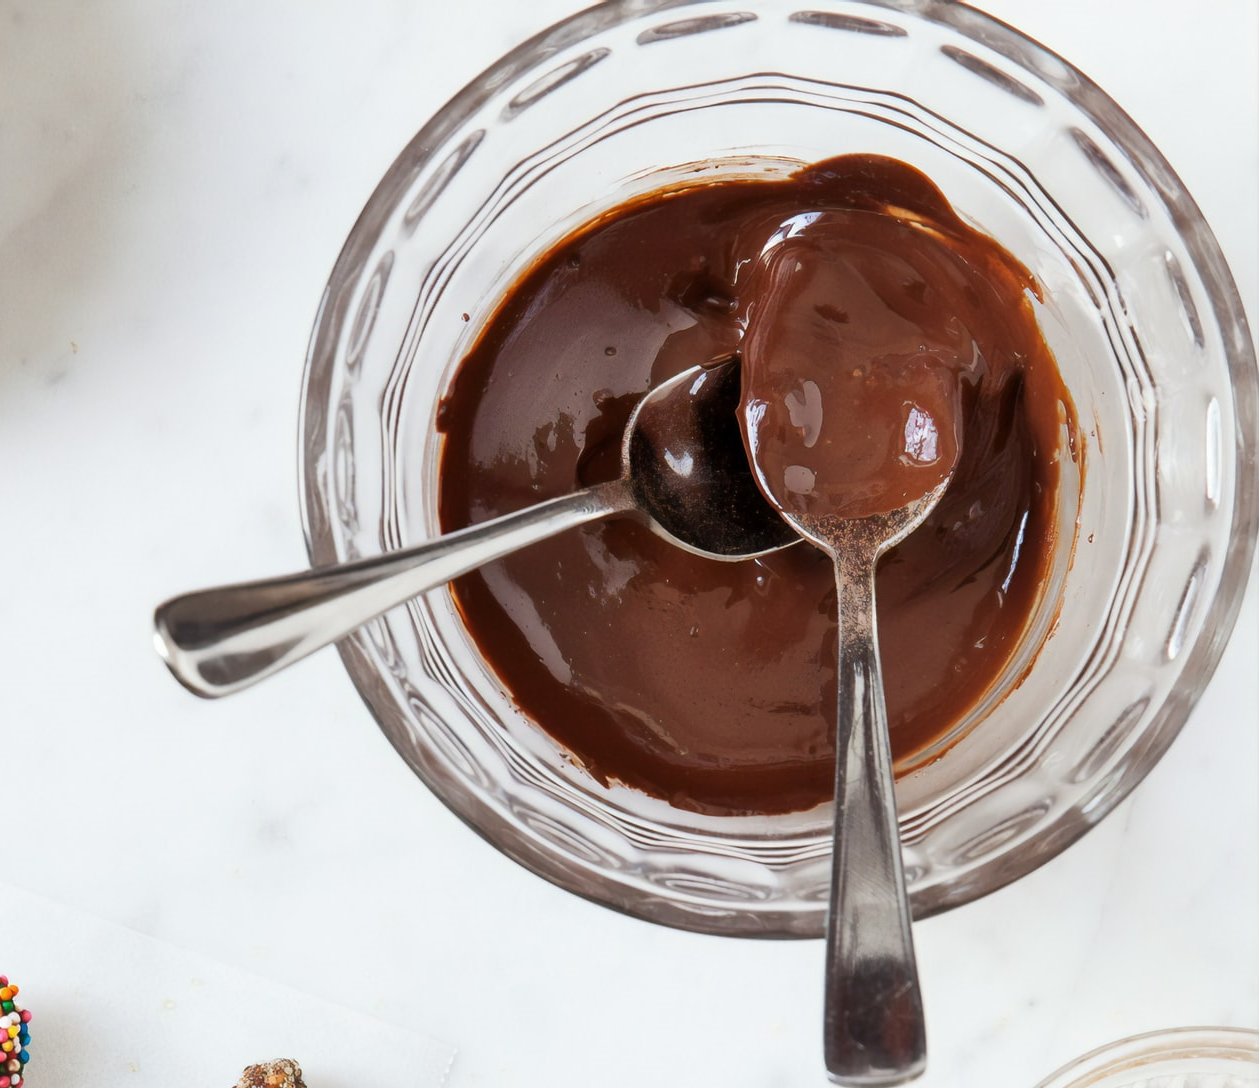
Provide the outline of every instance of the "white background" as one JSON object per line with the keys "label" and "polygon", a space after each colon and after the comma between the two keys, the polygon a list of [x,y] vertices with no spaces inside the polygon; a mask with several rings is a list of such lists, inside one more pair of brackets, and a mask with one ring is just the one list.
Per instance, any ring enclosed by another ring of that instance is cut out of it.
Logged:
{"label": "white background", "polygon": [[[0,881],[215,963],[332,1000],[397,1031],[419,1033],[456,1049],[449,1086],[686,1085],[767,1088],[824,1083],[819,1053],[821,943],[758,943],[682,934],[616,915],[550,887],[488,848],[423,789],[374,726],[331,650],[228,702],[200,703],[174,684],[150,647],[151,608],[173,592],[304,566],[295,474],[297,398],[306,341],[324,280],[361,206],[406,140],[455,90],[509,47],[573,10],[570,0],[340,3],[0,0],[0,761]],[[1134,1031],[1195,1023],[1259,1025],[1259,616],[1253,586],[1222,667],[1179,740],[1136,793],[1084,840],[1034,874],[982,901],[915,926],[933,1052],[924,1088],[1027,1088],[1079,1052]],[[1038,38],[1088,72],[1143,126],[1196,196],[1228,257],[1252,320],[1259,316],[1259,6],[1252,1],[988,0],[987,9]],[[0,886],[0,972],[13,976],[36,1015],[29,1088],[76,1088],[40,1078],[40,1053],[93,1054],[96,1088],[140,1083],[102,1029],[73,1022],[83,1001],[109,1009],[111,981],[92,972],[39,977],[74,914],[28,909],[15,924]],[[223,1088],[240,1070],[213,1041],[223,1024],[206,1022],[203,1052],[189,1055],[183,1034],[151,1045],[181,1048],[182,1088]],[[407,1047],[399,1046],[388,1088],[420,1084]],[[350,1088],[352,1077],[307,1063],[310,1088]]]}

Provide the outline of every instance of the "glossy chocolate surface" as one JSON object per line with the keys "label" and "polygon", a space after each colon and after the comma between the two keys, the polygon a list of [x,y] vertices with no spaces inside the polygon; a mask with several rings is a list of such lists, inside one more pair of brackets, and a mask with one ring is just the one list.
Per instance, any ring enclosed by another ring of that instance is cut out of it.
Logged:
{"label": "glossy chocolate surface", "polygon": [[[1056,540],[1058,480],[1074,410],[1034,319],[1030,274],[994,243],[964,226],[929,180],[905,165],[867,155],[814,164],[783,180],[730,180],[656,193],[616,209],[560,243],[523,274],[460,366],[438,416],[445,439],[439,482],[443,529],[455,529],[617,474],[624,422],[641,394],[684,368],[743,346],[760,354],[827,348],[837,365],[777,393],[776,424],[806,452],[821,413],[852,397],[869,433],[840,429],[839,461],[857,466],[823,502],[890,503],[934,464],[957,461],[954,479],[928,523],[883,558],[878,573],[879,629],[894,757],[901,772],[950,734],[1004,672],[1039,599]],[[455,601],[476,644],[512,699],[599,780],[621,782],[691,810],[717,814],[796,811],[832,796],[835,667],[834,574],[828,558],[807,544],[744,563],[705,560],[670,546],[633,521],[619,518],[563,534],[460,579]]]}
{"label": "glossy chocolate surface", "polygon": [[[748,455],[765,496],[786,515],[814,524],[891,513],[924,496],[947,481],[960,459],[963,390],[978,384],[985,360],[970,331],[976,302],[966,291],[971,266],[953,248],[918,244],[916,222],[864,209],[803,212],[785,223],[769,242],[747,279],[746,329],[742,344],[742,397],[740,412]],[[925,297],[930,283],[931,305],[912,303],[913,290]]]}

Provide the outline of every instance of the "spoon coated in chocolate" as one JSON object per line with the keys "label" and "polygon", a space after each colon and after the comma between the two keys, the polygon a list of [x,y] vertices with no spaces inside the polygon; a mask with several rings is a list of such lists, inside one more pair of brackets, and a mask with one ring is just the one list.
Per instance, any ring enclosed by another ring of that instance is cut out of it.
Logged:
{"label": "spoon coated in chocolate", "polygon": [[898,1086],[925,1070],[926,1040],[899,837],[886,707],[876,628],[875,575],[880,555],[919,528],[948,488],[961,456],[962,390],[968,368],[955,353],[936,351],[915,339],[885,338],[879,351],[870,351],[868,333],[832,316],[871,288],[859,270],[862,254],[850,244],[851,218],[818,211],[792,216],[766,245],[753,272],[754,296],[745,337],[741,418],[751,463],[761,490],[787,523],[831,558],[836,576],[838,635],[835,816],[826,954],[824,1045],[827,1073],[839,1085]]}
{"label": "spoon coated in chocolate", "polygon": [[755,558],[800,541],[761,496],[747,464],[738,424],[739,369],[733,356],[687,369],[644,395],[629,418],[622,443],[621,477],[444,536],[411,549],[283,577],[202,590],[171,599],[156,609],[156,648],[176,678],[198,696],[216,697],[239,691],[343,637],[394,606],[513,551],[588,522],[616,515],[640,515],[658,535],[692,553],[721,561]]}

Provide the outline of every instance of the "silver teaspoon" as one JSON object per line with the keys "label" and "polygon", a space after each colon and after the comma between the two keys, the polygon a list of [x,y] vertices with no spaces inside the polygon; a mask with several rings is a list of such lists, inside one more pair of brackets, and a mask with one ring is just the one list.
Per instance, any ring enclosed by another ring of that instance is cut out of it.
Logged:
{"label": "silver teaspoon", "polygon": [[836,799],[830,903],[827,927],[823,1053],[831,1081],[842,1085],[889,1086],[902,1084],[923,1074],[926,1062],[925,1022],[911,931],[911,919],[902,860],[875,611],[875,573],[879,556],[919,527],[939,501],[952,477],[951,473],[924,496],[893,512],[855,518],[806,516],[783,510],[781,516],[831,557],[835,567],[838,597],[838,703],[836,745]]}
{"label": "silver teaspoon", "polygon": [[200,590],[168,600],[155,611],[155,647],[175,677],[195,694],[212,698],[239,691],[343,637],[394,606],[520,548],[585,523],[617,515],[640,517],[658,534],[687,551],[723,561],[755,558],[800,540],[763,498],[751,475],[738,424],[739,368],[733,355],[688,369],[647,393],[632,412],[622,439],[621,477],[394,553],[281,577]]}

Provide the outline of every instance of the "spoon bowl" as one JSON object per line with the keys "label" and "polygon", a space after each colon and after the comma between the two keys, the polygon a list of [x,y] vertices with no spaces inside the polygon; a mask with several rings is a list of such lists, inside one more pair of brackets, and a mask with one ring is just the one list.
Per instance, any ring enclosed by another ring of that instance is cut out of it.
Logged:
{"label": "spoon bowl", "polygon": [[756,558],[800,541],[798,535],[780,518],[756,484],[739,426],[740,372],[737,356],[731,355],[688,369],[658,386],[637,404],[627,423],[622,448],[622,478],[631,483],[637,508],[645,513],[652,530],[682,549],[707,557],[731,560]]}
{"label": "spoon bowl", "polygon": [[588,522],[619,515],[640,517],[658,534],[690,552],[723,561],[756,558],[800,540],[759,493],[744,453],[736,412],[739,395],[737,358],[726,356],[687,369],[648,392],[636,405],[624,431],[619,478],[449,534],[407,550],[292,575],[201,590],[167,600],[155,612],[155,645],[174,676],[196,695],[217,697],[239,691],[339,639],[394,606],[520,548]]}

